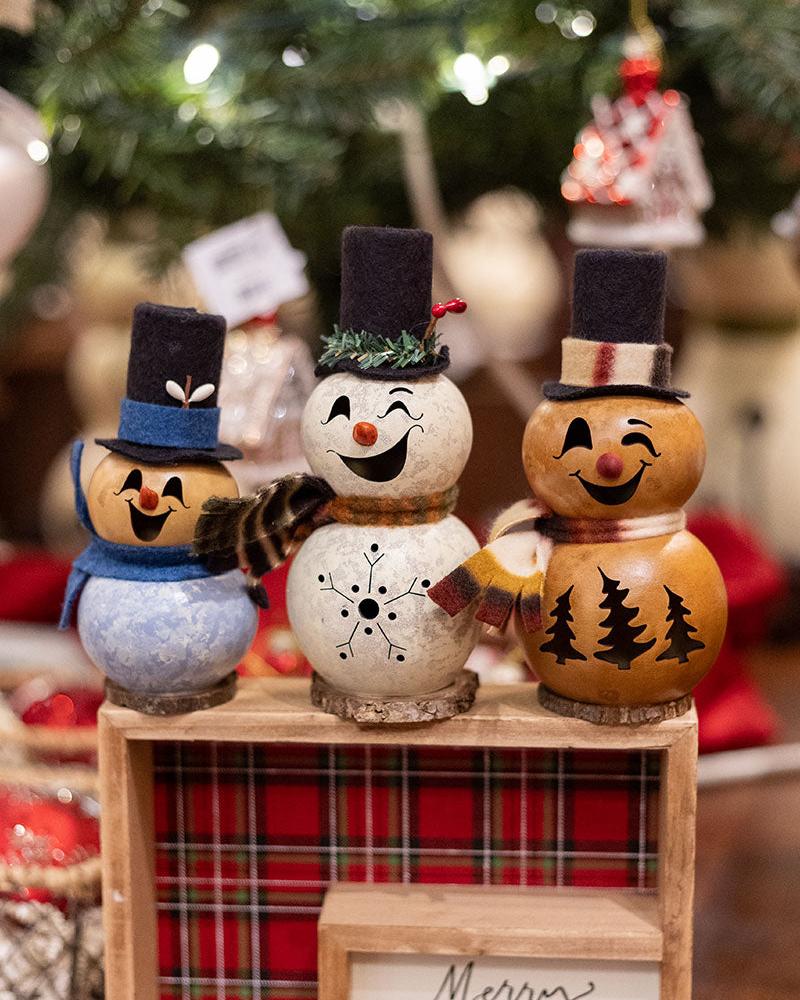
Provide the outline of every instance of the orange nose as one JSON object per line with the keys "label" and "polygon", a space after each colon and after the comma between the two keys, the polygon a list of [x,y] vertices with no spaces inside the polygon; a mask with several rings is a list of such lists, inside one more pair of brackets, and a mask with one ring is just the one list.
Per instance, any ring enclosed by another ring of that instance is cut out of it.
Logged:
{"label": "orange nose", "polygon": [[619,478],[623,470],[623,461],[619,456],[612,453],[603,453],[598,458],[596,464],[596,468],[599,475],[603,478],[613,480]]}
{"label": "orange nose", "polygon": [[159,495],[154,491],[146,486],[143,486],[140,491],[140,506],[145,509],[152,510],[157,507],[159,500]]}
{"label": "orange nose", "polygon": [[372,423],[366,422],[357,422],[353,429],[353,437],[356,442],[363,446],[370,446],[375,444],[378,438],[378,430]]}

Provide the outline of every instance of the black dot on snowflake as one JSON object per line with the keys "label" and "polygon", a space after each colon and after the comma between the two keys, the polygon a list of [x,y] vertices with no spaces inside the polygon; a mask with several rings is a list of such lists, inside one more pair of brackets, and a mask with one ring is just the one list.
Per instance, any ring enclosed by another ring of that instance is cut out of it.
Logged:
{"label": "black dot on snowflake", "polygon": [[373,553],[377,553],[379,549],[379,545],[377,543],[373,543],[370,547],[370,548]]}
{"label": "black dot on snowflake", "polygon": [[361,616],[367,619],[373,619],[377,617],[380,609],[378,604],[373,598],[365,598],[359,602],[358,609]]}
{"label": "black dot on snowflake", "polygon": [[347,658],[347,654],[344,652],[340,652],[340,654],[339,655],[342,660],[346,660]]}
{"label": "black dot on snowflake", "polygon": [[430,587],[431,583],[432,582],[428,579],[423,579],[421,582],[422,588],[426,588]]}
{"label": "black dot on snowflake", "polygon": [[384,586],[379,586],[378,591],[381,595],[385,595],[388,589]]}
{"label": "black dot on snowflake", "polygon": [[325,581],[325,578],[323,574],[320,574],[318,577],[318,581],[321,583]]}
{"label": "black dot on snowflake", "polygon": [[399,654],[397,657],[397,661],[400,662],[404,662],[405,660],[405,658],[403,654]]}
{"label": "black dot on snowflake", "polygon": [[387,617],[392,621],[396,620],[397,616],[398,615],[394,612],[390,612]]}
{"label": "black dot on snowflake", "polygon": [[358,593],[360,589],[358,585],[352,585],[351,589],[353,593]]}
{"label": "black dot on snowflake", "polygon": [[365,627],[364,631],[366,635],[372,635],[374,630],[370,627]]}
{"label": "black dot on snowflake", "polygon": [[344,609],[341,612],[341,616],[346,619],[349,615],[348,609]]}

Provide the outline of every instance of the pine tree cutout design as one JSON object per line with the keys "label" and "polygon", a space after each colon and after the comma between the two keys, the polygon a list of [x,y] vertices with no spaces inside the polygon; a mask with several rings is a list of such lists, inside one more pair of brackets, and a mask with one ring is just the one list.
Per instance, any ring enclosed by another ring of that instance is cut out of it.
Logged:
{"label": "pine tree cutout design", "polygon": [[551,653],[556,657],[556,662],[563,665],[569,660],[575,660],[586,661],[587,657],[572,645],[575,635],[569,623],[575,621],[571,612],[571,595],[575,585],[571,585],[568,590],[556,598],[556,603],[550,613],[554,620],[553,624],[545,632],[553,637],[540,646],[540,651]]}
{"label": "pine tree cutout design", "polygon": [[595,651],[595,658],[615,665],[621,670],[631,669],[631,663],[655,644],[655,637],[645,642],[637,640],[647,626],[643,624],[637,625],[631,624],[639,613],[639,607],[626,607],[624,602],[629,593],[629,589],[620,587],[620,581],[608,577],[598,566],[603,582],[604,599],[600,604],[600,608],[607,610],[609,615],[599,624],[608,630],[607,635],[598,641],[600,645],[608,647],[608,649]]}
{"label": "pine tree cutout design", "polygon": [[665,636],[669,643],[668,647],[656,657],[656,661],[661,661],[673,659],[681,663],[688,662],[690,653],[695,650],[705,648],[704,643],[692,637],[691,633],[697,632],[697,628],[687,620],[692,613],[686,606],[683,598],[665,585],[664,588],[668,596],[669,610],[665,620],[672,622]]}

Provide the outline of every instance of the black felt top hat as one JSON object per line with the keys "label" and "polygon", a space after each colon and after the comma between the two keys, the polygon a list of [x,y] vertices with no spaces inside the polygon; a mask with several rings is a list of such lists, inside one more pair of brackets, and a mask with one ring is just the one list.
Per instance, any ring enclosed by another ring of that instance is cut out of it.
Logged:
{"label": "black felt top hat", "polygon": [[544,384],[543,391],[546,399],[563,400],[602,395],[642,395],[668,399],[686,398],[689,393],[671,387],[671,346],[664,341],[664,318],[666,291],[667,258],[665,253],[594,249],[576,253],[573,286],[572,331],[562,342],[562,368],[560,381]]}
{"label": "black felt top hat", "polygon": [[220,411],[217,402],[225,335],[224,317],[197,312],[193,309],[141,303],[134,310],[126,396],[121,402],[118,438],[97,440],[98,444],[139,461],[157,464],[173,464],[183,462],[212,462],[242,458],[242,452],[218,441]]}
{"label": "black felt top hat", "polygon": [[449,365],[448,348],[437,346],[435,337],[424,339],[431,317],[431,303],[433,239],[430,233],[415,229],[351,226],[344,230],[342,238],[340,319],[334,335],[324,339],[325,347],[316,371],[320,377],[339,371],[350,371],[367,378],[382,379],[414,379],[444,371]]}

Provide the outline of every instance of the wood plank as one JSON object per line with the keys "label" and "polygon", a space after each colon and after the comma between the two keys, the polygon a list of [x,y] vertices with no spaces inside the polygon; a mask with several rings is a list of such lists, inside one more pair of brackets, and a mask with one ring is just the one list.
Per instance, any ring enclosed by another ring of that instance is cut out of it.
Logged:
{"label": "wood plank", "polygon": [[101,843],[106,996],[107,1000],[154,1000],[157,996],[157,951],[154,849],[152,745],[148,743],[128,741],[123,733],[101,716],[98,729],[99,743],[100,790],[102,808]]}
{"label": "wood plank", "polygon": [[[620,891],[596,890],[558,890],[493,886],[375,885],[339,884],[328,891],[319,921],[321,954],[332,946],[335,961],[330,965],[340,979],[340,951],[510,957],[516,956],[572,959],[650,961],[662,960],[662,937],[657,896]],[[326,955],[322,968],[329,968]]]}
{"label": "wood plank", "polygon": [[317,744],[445,745],[471,747],[534,747],[546,749],[659,749],[668,747],[696,728],[696,715],[693,709],[681,718],[643,727],[601,726],[552,714],[538,704],[535,684],[487,685],[479,688],[475,705],[466,713],[447,720],[429,723],[394,725],[361,725],[329,715],[313,707],[309,699],[309,680],[299,678],[240,678],[236,697],[229,703],[188,715],[165,718],[147,716],[106,703],[102,709],[103,717],[130,740],[175,741],[291,742]]}
{"label": "wood plank", "polygon": [[659,889],[660,923],[664,934],[661,1000],[692,1000],[692,954],[697,790],[696,781],[697,759],[697,729],[686,733],[663,753],[659,802],[660,812],[659,841]]}

